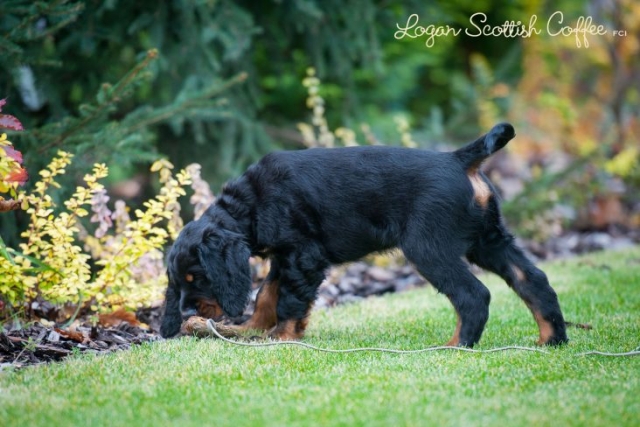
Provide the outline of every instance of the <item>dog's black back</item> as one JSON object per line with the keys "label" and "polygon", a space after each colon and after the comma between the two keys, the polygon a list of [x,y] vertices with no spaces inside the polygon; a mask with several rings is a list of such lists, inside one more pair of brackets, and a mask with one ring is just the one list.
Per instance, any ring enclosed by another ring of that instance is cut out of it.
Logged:
{"label": "dog's black back", "polygon": [[418,232],[410,224],[420,223],[425,234],[434,234],[432,229],[456,225],[462,237],[469,239],[481,222],[483,211],[473,201],[473,188],[460,162],[454,154],[389,147],[375,146],[327,149],[321,148],[308,150],[272,153],[250,168],[239,181],[229,184],[222,196],[224,201],[234,188],[248,185],[255,189],[251,222],[256,224],[252,244],[254,248],[275,252],[307,240],[321,242],[328,261],[335,264],[355,260],[375,251],[380,251],[398,246],[406,233]]}
{"label": "dog's black back", "polygon": [[472,143],[454,152],[446,153],[391,147],[360,147],[279,152],[267,155],[238,179],[227,184],[216,202],[201,219],[187,225],[176,242],[169,256],[170,285],[167,291],[167,308],[162,332],[165,337],[176,334],[181,316],[195,315],[198,300],[216,301],[229,317],[241,314],[250,290],[248,262],[249,253],[269,257],[273,266],[257,305],[257,313],[249,325],[265,329],[274,328],[271,334],[278,338],[300,338],[306,326],[306,319],[327,266],[358,259],[370,253],[399,247],[422,275],[451,300],[459,320],[451,345],[472,345],[478,341],[488,317],[489,291],[469,271],[462,257],[502,276],[531,309],[540,328],[540,342],[553,344],[566,341],[565,327],[556,296],[543,273],[530,263],[515,245],[500,216],[497,197],[489,181],[479,170],[482,161],[515,137],[512,125],[500,124]]}

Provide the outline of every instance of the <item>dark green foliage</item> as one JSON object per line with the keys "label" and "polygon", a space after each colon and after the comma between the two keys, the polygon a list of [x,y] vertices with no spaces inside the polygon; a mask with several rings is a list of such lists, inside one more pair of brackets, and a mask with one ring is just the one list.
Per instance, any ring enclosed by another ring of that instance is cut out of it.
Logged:
{"label": "dark green foliage", "polygon": [[[350,125],[355,128],[360,121],[380,121],[383,141],[394,134],[390,112],[412,110],[420,120],[439,121],[461,110],[460,104],[451,100],[467,97],[460,90],[467,78],[469,52],[480,51],[491,57],[502,56],[507,40],[449,38],[428,50],[421,40],[401,42],[392,38],[397,25],[413,12],[421,15],[421,24],[463,25],[472,11],[484,11],[496,22],[522,10],[521,2],[506,8],[470,2],[453,7],[446,2],[391,1],[381,7],[376,1],[302,0],[239,1],[223,0],[130,1],[114,0],[32,2],[28,0],[9,0],[0,4],[0,77],[2,93],[23,100],[22,111],[15,112],[29,131],[16,140],[29,154],[37,150],[37,156],[26,156],[27,167],[38,168],[58,147],[85,154],[79,169],[96,160],[118,163],[126,177],[128,168],[161,152],[180,165],[197,160],[203,164],[206,178],[218,183],[241,170],[272,147],[272,137],[287,144],[299,142],[286,131],[308,116],[304,108],[305,92],[300,83],[308,66],[314,66],[324,82],[331,126]],[[128,79],[149,49],[158,49],[158,60]],[[116,82],[129,85],[110,99]],[[468,111],[453,123],[471,122]],[[243,80],[243,84],[229,85],[229,79]],[[475,132],[473,124],[464,133]],[[246,81],[237,77],[246,72]]]}
{"label": "dark green foliage", "polygon": [[0,26],[3,36],[0,40],[0,47],[2,54],[2,68],[9,70],[14,69],[22,65],[60,66],[60,62],[50,55],[50,46],[46,44],[58,31],[75,21],[85,8],[83,2],[71,2],[67,0],[41,1],[7,0],[0,3]]}
{"label": "dark green foliage", "polygon": [[[77,154],[70,178],[79,178],[95,160],[110,164],[113,180],[128,177],[153,158],[166,154],[178,167],[196,161],[203,165],[204,178],[213,183],[214,192],[221,182],[236,174],[275,145],[300,146],[294,123],[309,120],[304,104],[306,93],[300,82],[309,66],[315,66],[322,81],[331,128],[346,125],[357,130],[361,121],[373,123],[381,141],[392,144],[398,139],[392,113],[413,110],[419,120],[429,120],[427,140],[443,138],[445,116],[454,116],[455,137],[475,131],[464,101],[453,101],[456,88],[469,79],[465,74],[468,51],[484,50],[485,39],[445,41],[434,49],[426,49],[421,41],[405,43],[392,38],[397,24],[416,12],[428,23],[455,24],[472,4],[460,8],[411,0],[387,2],[383,7],[374,0],[353,1],[285,0],[243,1],[219,0],[132,1],[118,0],[55,1],[9,0],[0,3],[0,94],[11,98],[12,112],[24,123],[26,131],[11,137],[24,154],[27,169],[37,171],[61,148]],[[2,232],[16,228],[12,218],[2,218]],[[461,122],[470,123],[471,130],[459,127]],[[70,181],[63,186],[74,188]]]}
{"label": "dark green foliage", "polygon": [[[493,96],[495,85],[504,83],[514,90],[527,70],[522,69],[522,39],[502,37],[441,37],[428,49],[424,38],[396,40],[393,33],[413,14],[419,14],[421,26],[435,25],[468,28],[471,14],[484,12],[492,25],[539,15],[541,28],[551,12],[561,9],[571,21],[584,12],[584,2],[462,0],[464,1],[380,0],[144,0],[0,0],[0,97],[9,97],[11,113],[21,120],[27,131],[9,136],[25,156],[25,166],[35,172],[60,148],[76,153],[73,177],[83,174],[95,160],[110,164],[112,180],[120,180],[147,169],[145,163],[164,154],[178,167],[194,162],[202,163],[204,176],[216,192],[223,181],[238,174],[257,158],[276,147],[297,148],[302,146],[295,123],[309,120],[310,113],[305,107],[306,90],[301,83],[309,66],[316,68],[331,130],[344,125],[360,133],[360,123],[368,123],[379,142],[392,145],[400,143],[394,116],[399,113],[407,116],[419,146],[467,141],[487,129],[487,120],[507,120],[513,97]],[[1,217],[0,232],[9,228]],[[154,48],[158,54],[153,60],[148,55]]]}
{"label": "dark green foliage", "polygon": [[[255,29],[250,16],[231,2],[153,1],[132,2],[112,1],[34,3],[21,1],[3,3],[0,24],[14,51],[2,55],[0,74],[2,81],[14,81],[3,90],[12,95],[19,95],[24,102],[23,111],[15,114],[24,120],[27,131],[18,141],[27,150],[40,156],[27,156],[27,165],[37,169],[51,154],[51,150],[61,148],[85,155],[78,168],[86,168],[86,164],[98,160],[117,164],[121,167],[156,157],[156,147],[180,145],[183,151],[190,141],[202,144],[213,134],[225,134],[225,127],[235,127],[247,121],[252,109],[247,107],[246,94],[240,89],[223,99],[221,93],[247,78],[241,71],[247,67],[240,59],[245,58]],[[153,65],[146,51],[158,48],[158,59]],[[31,103],[25,95],[26,89],[33,93]]]}
{"label": "dark green foliage", "polygon": [[[25,154],[26,168],[37,172],[59,148],[77,154],[70,179],[81,177],[96,160],[110,164],[115,179],[128,176],[143,162],[148,162],[160,156],[158,147],[171,154],[175,163],[224,159],[226,164],[241,167],[259,154],[256,141],[266,141],[255,129],[250,117],[255,110],[242,83],[247,79],[246,66],[239,58],[246,57],[252,33],[251,17],[230,2],[131,2],[127,1],[51,2],[12,1],[0,3],[0,39],[4,40],[0,57],[0,90],[13,100],[11,112],[23,121],[26,131],[11,137]],[[19,226],[14,217],[7,215],[0,219],[2,232],[10,241]],[[243,150],[220,150],[228,156],[214,155],[214,147],[236,147],[235,138]],[[62,191],[74,188],[74,183],[66,181]],[[198,158],[194,145],[208,154]],[[219,177],[217,167],[207,169]]]}

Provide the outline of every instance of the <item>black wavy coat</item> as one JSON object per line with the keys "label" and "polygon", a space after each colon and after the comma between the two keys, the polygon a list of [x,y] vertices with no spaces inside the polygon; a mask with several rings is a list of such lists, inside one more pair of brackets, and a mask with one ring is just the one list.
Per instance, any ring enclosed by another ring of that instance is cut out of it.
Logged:
{"label": "black wavy coat", "polygon": [[205,301],[216,306],[229,317],[241,316],[250,292],[249,255],[258,255],[271,258],[271,271],[258,296],[255,313],[244,327],[263,330],[276,339],[299,339],[303,335],[311,305],[330,265],[356,260],[370,253],[398,247],[428,281],[453,303],[458,319],[451,345],[473,346],[480,338],[488,317],[490,296],[488,289],[470,272],[463,258],[503,277],[529,307],[539,327],[541,344],[557,344],[567,341],[564,321],[556,295],[543,272],[535,267],[523,254],[502,221],[494,188],[479,168],[484,159],[507,144],[516,135],[511,124],[500,124],[474,142],[454,152],[441,152],[381,146],[307,150],[271,153],[247,170],[240,178],[227,184],[216,202],[201,219],[188,223],[171,249],[168,259],[169,286],[166,295],[166,310],[160,333],[167,338],[178,333],[182,319],[198,313],[199,303]]}

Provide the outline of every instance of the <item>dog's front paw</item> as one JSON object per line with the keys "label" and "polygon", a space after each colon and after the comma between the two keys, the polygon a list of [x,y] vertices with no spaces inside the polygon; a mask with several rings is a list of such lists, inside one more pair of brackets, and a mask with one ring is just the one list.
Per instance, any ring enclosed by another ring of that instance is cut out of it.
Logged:
{"label": "dog's front paw", "polygon": [[298,341],[303,338],[306,327],[306,319],[297,320],[294,319],[281,321],[268,333],[269,338],[281,341]]}

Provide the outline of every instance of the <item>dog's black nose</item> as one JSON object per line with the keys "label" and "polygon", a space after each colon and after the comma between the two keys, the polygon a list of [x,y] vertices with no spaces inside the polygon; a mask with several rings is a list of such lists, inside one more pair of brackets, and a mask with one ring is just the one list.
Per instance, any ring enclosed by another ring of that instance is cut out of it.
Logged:
{"label": "dog's black nose", "polygon": [[195,308],[193,308],[186,310],[182,310],[181,313],[182,320],[184,321],[188,319],[193,316],[197,316],[197,312]]}

